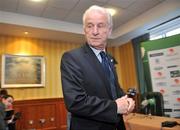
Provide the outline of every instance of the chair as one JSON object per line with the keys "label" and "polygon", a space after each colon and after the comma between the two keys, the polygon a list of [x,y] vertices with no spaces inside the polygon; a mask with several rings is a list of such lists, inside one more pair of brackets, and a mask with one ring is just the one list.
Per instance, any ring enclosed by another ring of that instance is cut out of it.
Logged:
{"label": "chair", "polygon": [[[145,114],[149,114],[158,116],[162,116],[166,115],[164,113],[164,103],[162,94],[159,92],[146,92],[148,93],[144,93],[142,96],[142,101],[145,100],[149,101],[147,102],[147,106],[141,110],[141,113]],[[152,98],[154,102],[153,103],[151,102],[152,100]]]}

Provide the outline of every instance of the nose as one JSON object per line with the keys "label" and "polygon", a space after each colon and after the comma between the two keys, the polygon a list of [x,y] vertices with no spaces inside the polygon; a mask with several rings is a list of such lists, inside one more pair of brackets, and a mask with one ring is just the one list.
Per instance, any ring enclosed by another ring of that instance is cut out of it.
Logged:
{"label": "nose", "polygon": [[96,26],[94,26],[92,31],[93,35],[98,35],[99,33],[98,27]]}

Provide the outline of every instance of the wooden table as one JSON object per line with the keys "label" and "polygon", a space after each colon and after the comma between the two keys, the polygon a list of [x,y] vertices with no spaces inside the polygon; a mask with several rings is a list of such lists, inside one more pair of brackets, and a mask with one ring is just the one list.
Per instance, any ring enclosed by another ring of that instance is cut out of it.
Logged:
{"label": "wooden table", "polygon": [[152,116],[144,115],[142,114],[132,113],[126,116],[124,116],[125,126],[126,124],[126,130],[180,130],[180,126],[178,125],[171,128],[167,127],[162,127],[161,129],[161,123],[165,121],[178,121],[176,122],[180,123],[180,119],[166,117]]}

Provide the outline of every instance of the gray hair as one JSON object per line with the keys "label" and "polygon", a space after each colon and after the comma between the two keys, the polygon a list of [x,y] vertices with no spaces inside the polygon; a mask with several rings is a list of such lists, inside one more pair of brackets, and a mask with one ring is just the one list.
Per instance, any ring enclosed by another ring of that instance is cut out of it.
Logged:
{"label": "gray hair", "polygon": [[87,14],[91,12],[92,11],[96,11],[94,10],[99,11],[100,11],[106,14],[108,19],[108,23],[109,27],[111,27],[112,29],[113,24],[112,20],[112,16],[111,15],[107,9],[96,5],[93,5],[91,6],[87,9],[83,15],[83,26],[85,26],[85,21]]}

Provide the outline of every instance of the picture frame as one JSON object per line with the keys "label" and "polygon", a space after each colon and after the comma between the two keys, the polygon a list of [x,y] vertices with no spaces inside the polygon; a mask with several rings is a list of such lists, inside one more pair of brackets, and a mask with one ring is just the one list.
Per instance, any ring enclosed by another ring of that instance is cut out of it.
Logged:
{"label": "picture frame", "polygon": [[17,55],[6,54],[2,55],[2,68],[1,83],[1,87],[4,88],[10,88],[27,87],[44,87],[45,85],[45,58],[42,56],[35,56]]}

